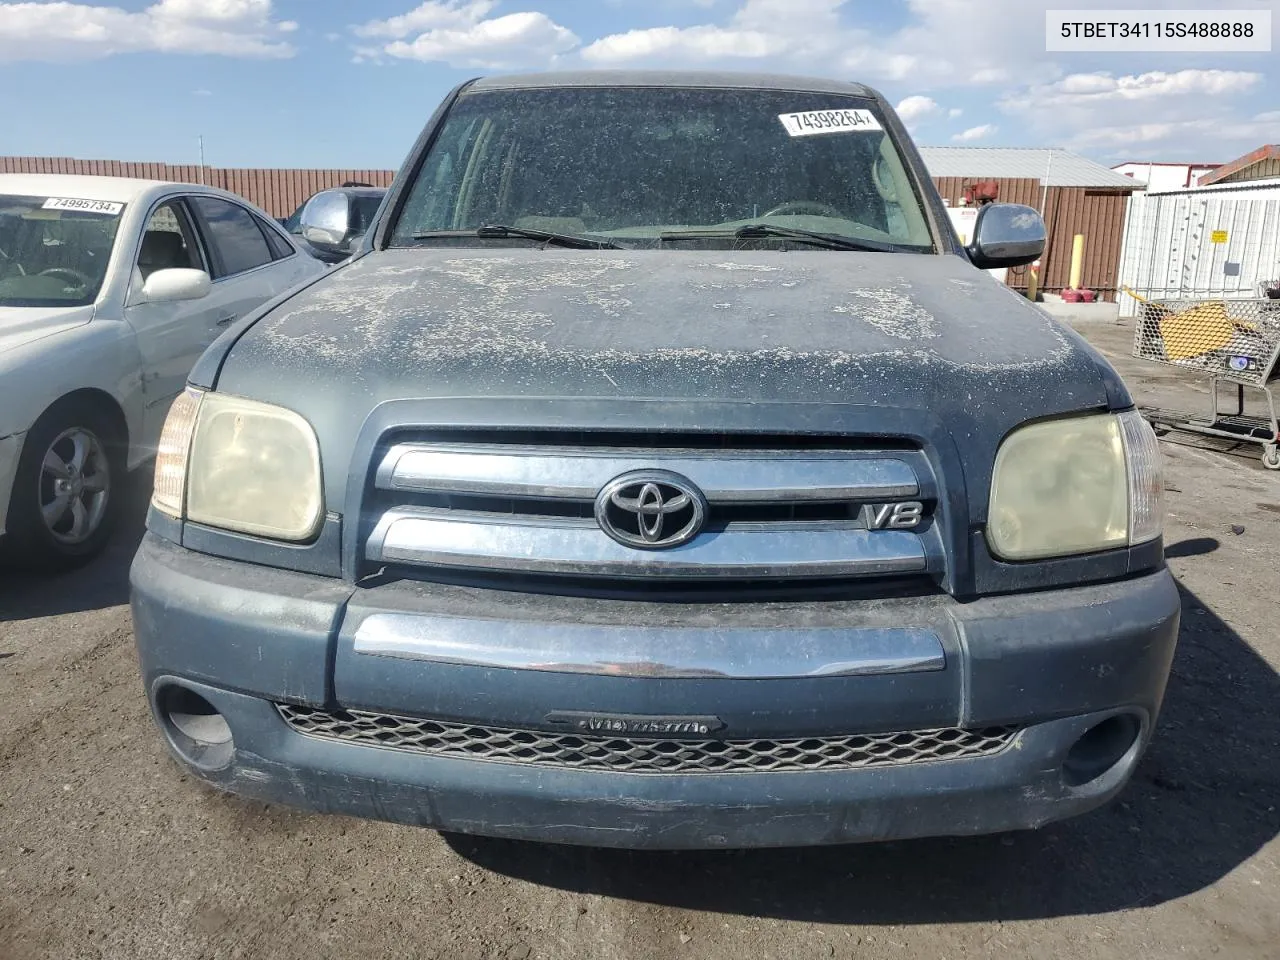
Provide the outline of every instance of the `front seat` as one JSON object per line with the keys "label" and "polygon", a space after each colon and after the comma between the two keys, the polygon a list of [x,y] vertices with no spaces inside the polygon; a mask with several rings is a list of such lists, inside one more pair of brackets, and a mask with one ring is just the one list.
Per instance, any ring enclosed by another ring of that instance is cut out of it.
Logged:
{"label": "front seat", "polygon": [[190,268],[192,264],[182,236],[175,232],[164,230],[147,230],[144,235],[138,259],[138,266],[144,281],[156,270],[172,268]]}

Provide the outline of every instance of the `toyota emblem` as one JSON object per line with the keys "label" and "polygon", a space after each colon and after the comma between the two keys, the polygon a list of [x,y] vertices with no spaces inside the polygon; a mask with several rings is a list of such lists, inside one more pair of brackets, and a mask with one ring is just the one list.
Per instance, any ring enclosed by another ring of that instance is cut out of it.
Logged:
{"label": "toyota emblem", "polygon": [[706,501],[696,486],[689,480],[677,474],[665,471],[635,471],[615,478],[602,488],[595,501],[595,517],[601,529],[614,540],[626,546],[643,549],[661,549],[679,546],[692,540],[702,529],[707,513]]}

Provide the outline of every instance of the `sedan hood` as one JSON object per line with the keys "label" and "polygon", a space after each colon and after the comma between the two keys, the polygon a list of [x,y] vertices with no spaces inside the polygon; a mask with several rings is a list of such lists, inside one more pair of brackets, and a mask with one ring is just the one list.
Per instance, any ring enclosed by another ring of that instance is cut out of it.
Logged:
{"label": "sedan hood", "polygon": [[91,306],[64,308],[9,307],[0,306],[0,354],[38,340],[82,325],[92,318],[95,308]]}
{"label": "sedan hood", "polygon": [[[452,404],[487,400],[505,409],[513,426],[533,417],[532,409],[588,403],[600,418],[635,401],[671,401],[694,424],[696,402],[779,404],[800,414],[800,404],[852,404],[922,411],[964,445],[968,436],[986,448],[1024,418],[1128,404],[1127,394],[1110,368],[1080,337],[958,256],[805,251],[595,251],[525,248],[492,250],[418,248],[376,252],[336,269],[244,329],[222,362],[217,389],[289,406],[316,424],[322,447],[345,459],[363,422],[380,403],[408,398],[436,402],[443,422],[453,422]],[[670,425],[671,403],[647,405],[667,411],[653,426]],[[778,422],[755,429],[788,429]]]}

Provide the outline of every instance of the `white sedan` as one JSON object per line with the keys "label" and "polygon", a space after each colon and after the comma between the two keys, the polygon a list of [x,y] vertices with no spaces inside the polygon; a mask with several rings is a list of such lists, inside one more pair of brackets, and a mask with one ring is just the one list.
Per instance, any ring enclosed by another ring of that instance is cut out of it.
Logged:
{"label": "white sedan", "polygon": [[262,303],[325,271],[324,265],[301,250],[270,216],[234,195],[205,186],[107,177],[0,174],[0,551],[10,563],[28,568],[70,566],[100,550],[109,534],[125,473],[152,456],[168,409],[200,354],[226,327]]}

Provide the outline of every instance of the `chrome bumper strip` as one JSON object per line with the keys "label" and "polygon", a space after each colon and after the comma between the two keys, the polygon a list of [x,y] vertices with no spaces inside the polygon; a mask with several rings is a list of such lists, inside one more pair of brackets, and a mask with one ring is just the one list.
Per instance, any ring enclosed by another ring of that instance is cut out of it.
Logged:
{"label": "chrome bumper strip", "polygon": [[356,630],[353,645],[358,654],[495,668],[627,677],[761,679],[879,675],[944,670],[946,663],[943,645],[934,632],[919,628],[842,628],[790,629],[656,627],[499,621],[443,616],[377,612],[366,617]]}

